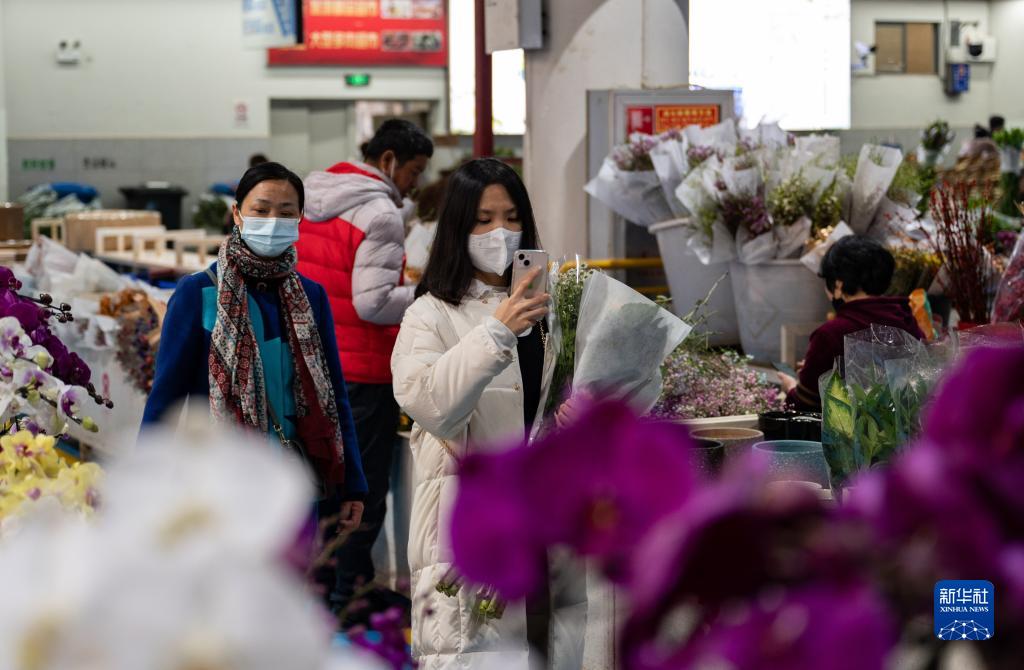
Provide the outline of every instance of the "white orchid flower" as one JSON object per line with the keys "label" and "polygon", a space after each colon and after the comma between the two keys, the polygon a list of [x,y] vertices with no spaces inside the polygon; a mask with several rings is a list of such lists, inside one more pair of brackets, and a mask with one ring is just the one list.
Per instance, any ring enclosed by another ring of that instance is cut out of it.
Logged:
{"label": "white orchid flower", "polygon": [[211,560],[211,553],[223,560],[275,560],[293,539],[312,510],[313,496],[304,473],[298,462],[256,437],[209,426],[192,426],[180,433],[164,432],[145,436],[139,447],[109,468],[103,497],[108,508],[102,519],[111,541],[146,552],[155,561],[202,563]]}

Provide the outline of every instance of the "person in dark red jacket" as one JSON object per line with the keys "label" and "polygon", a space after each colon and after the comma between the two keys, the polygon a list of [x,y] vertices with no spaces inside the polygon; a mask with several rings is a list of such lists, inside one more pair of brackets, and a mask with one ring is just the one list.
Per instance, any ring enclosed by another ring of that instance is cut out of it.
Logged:
{"label": "person in dark red jacket", "polygon": [[299,271],[325,287],[334,317],[336,338],[369,490],[361,526],[337,552],[336,585],[330,599],[334,607],[342,610],[351,598],[357,583],[372,583],[375,573],[371,551],[385,520],[386,502],[400,413],[393,393],[390,360],[404,312],[414,300],[414,286],[404,285],[403,277],[405,229],[401,211],[403,199],[415,186],[434,151],[431,139],[411,122],[393,118],[383,123],[372,139],[363,146],[364,162],[341,162],[325,170],[311,173],[305,180],[306,206],[296,245]]}
{"label": "person in dark red jacket", "polygon": [[911,309],[908,296],[882,297],[890,286],[895,268],[895,261],[891,253],[877,242],[861,236],[850,236],[840,240],[826,253],[819,272],[825,283],[825,289],[836,310],[836,317],[820,327],[811,335],[809,347],[797,380],[787,375],[780,375],[789,405],[799,410],[820,411],[821,405],[818,384],[819,378],[833,368],[835,360],[843,356],[845,336],[866,329],[875,324],[899,328],[919,339],[924,338]]}

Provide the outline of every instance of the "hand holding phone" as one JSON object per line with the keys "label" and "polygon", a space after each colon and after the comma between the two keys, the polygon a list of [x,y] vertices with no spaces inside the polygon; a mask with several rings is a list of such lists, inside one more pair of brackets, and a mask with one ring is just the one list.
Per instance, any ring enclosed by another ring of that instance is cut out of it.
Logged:
{"label": "hand holding phone", "polygon": [[541,272],[527,286],[523,298],[530,299],[547,292],[549,256],[547,251],[539,250],[518,250],[513,257],[513,267],[511,287],[510,291],[515,291],[521,282],[530,277],[536,269],[540,268]]}
{"label": "hand holding phone", "polygon": [[497,319],[506,325],[515,335],[519,336],[529,331],[537,321],[546,317],[549,311],[548,303],[550,296],[546,293],[538,293],[528,299],[525,294],[529,286],[537,284],[540,280],[541,275],[546,272],[546,268],[537,267],[530,271],[518,284],[514,285],[511,295],[499,305],[494,315]]}

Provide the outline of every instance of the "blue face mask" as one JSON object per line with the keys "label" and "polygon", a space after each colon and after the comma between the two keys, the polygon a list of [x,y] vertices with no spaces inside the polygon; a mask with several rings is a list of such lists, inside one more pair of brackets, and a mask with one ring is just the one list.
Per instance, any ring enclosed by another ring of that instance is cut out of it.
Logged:
{"label": "blue face mask", "polygon": [[276,258],[282,254],[299,239],[298,225],[300,219],[288,218],[268,218],[246,217],[242,216],[243,226],[241,233],[241,238],[254,253],[264,258]]}

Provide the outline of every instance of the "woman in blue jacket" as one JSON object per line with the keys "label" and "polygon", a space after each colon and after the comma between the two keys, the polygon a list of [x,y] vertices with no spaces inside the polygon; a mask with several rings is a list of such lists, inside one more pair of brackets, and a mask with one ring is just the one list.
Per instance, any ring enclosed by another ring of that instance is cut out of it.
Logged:
{"label": "woman in blue jacket", "polygon": [[208,396],[211,415],[218,421],[236,423],[265,434],[274,442],[300,453],[317,476],[323,498],[342,499],[341,530],[358,527],[367,490],[336,344],[333,319],[324,288],[295,272],[298,225],[305,204],[302,180],[279,163],[266,163],[250,168],[239,181],[233,210],[234,228],[210,269],[182,279],[169,303],[164,322],[153,387],[144,412],[143,425],[159,423],[166,413],[187,397]]}

